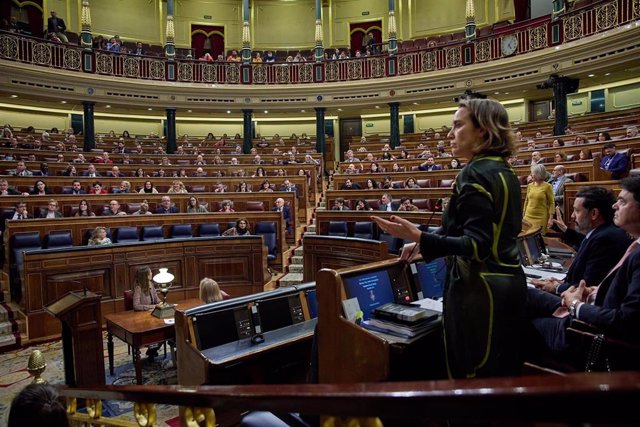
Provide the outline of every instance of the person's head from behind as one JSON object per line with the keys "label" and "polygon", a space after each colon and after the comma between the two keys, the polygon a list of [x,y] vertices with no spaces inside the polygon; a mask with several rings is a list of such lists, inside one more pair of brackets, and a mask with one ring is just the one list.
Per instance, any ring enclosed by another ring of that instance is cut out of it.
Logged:
{"label": "person's head from behind", "polygon": [[200,281],[199,288],[199,296],[201,300],[205,303],[211,303],[219,301],[223,299],[218,283],[214,280],[210,278],[206,277]]}
{"label": "person's head from behind", "polygon": [[517,151],[507,112],[499,102],[487,99],[466,99],[461,101],[453,119],[453,126],[448,135],[451,140],[451,147],[454,156],[470,158],[481,153],[491,152],[506,158]]}
{"label": "person's head from behind", "polygon": [[614,212],[613,205],[616,200],[614,194],[609,190],[602,187],[594,186],[588,186],[578,191],[575,198],[571,217],[575,224],[576,230],[584,234],[588,233],[590,230],[602,224],[609,224],[613,222]]}
{"label": "person's head from behind", "polygon": [[135,277],[134,288],[139,285],[142,290],[148,289],[152,286],[152,270],[148,267],[142,267],[136,271]]}
{"label": "person's head from behind", "polygon": [[68,427],[69,425],[65,407],[59,397],[55,388],[47,384],[30,384],[23,389],[18,394],[12,401],[8,421],[8,427],[37,426],[62,427]]}

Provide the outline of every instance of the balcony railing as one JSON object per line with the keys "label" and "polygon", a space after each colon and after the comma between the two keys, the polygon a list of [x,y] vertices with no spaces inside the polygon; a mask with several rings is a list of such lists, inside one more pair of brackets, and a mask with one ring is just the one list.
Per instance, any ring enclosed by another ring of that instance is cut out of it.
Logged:
{"label": "balcony railing", "polygon": [[512,55],[520,55],[556,46],[619,27],[640,19],[640,0],[613,0],[600,2],[587,8],[577,9],[554,21],[549,17],[519,23],[495,33],[478,38],[468,43],[464,39],[444,45],[426,46],[422,49],[405,52],[392,56],[386,54],[342,60],[329,60],[318,63],[314,62],[245,64],[234,62],[210,62],[187,60],[170,61],[165,58],[130,55],[94,50],[85,51],[80,47],[48,42],[44,40],[0,32],[0,59],[71,71],[146,80],[233,85],[260,85],[301,84],[365,80],[404,75],[420,74],[498,60],[505,57],[501,47],[501,40],[508,35],[514,35],[517,41],[517,49]]}

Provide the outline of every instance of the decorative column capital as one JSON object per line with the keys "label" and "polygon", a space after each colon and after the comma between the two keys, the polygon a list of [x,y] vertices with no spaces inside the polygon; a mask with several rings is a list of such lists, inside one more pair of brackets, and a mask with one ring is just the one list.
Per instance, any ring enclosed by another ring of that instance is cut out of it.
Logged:
{"label": "decorative column capital", "polygon": [[81,27],[82,27],[80,39],[81,39],[81,46],[86,50],[92,49],[93,42],[91,32],[92,23],[91,20],[90,7],[89,0],[82,0],[81,19]]}
{"label": "decorative column capital", "polygon": [[474,4],[473,0],[467,0],[465,13],[466,17],[465,32],[465,36],[468,42],[469,41],[476,38],[476,34],[475,15],[475,11]]}

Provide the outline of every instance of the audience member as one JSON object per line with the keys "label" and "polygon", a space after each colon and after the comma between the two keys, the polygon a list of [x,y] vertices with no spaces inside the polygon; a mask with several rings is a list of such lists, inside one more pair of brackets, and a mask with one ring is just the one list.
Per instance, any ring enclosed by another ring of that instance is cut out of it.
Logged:
{"label": "audience member", "polygon": [[108,194],[108,191],[102,187],[102,183],[99,181],[95,181],[90,188],[88,193],[91,194]]}
{"label": "audience member", "polygon": [[187,194],[188,192],[183,182],[178,180],[174,180],[172,183],[172,186],[168,189],[167,193],[170,194]]}
{"label": "audience member", "polygon": [[419,209],[417,206],[413,205],[410,199],[406,197],[402,196],[400,200],[400,204],[397,210],[400,211],[418,211]]}
{"label": "audience member", "polygon": [[116,200],[111,200],[109,203],[109,207],[108,209],[104,209],[102,213],[103,216],[125,216],[128,214],[124,211],[120,210],[120,205],[118,201]]}
{"label": "audience member", "polygon": [[358,183],[354,183],[350,178],[348,178],[344,181],[346,182],[341,186],[340,190],[357,190],[361,189],[361,187]]}
{"label": "audience member", "polygon": [[52,385],[31,383],[24,388],[14,397],[9,411],[7,427],[39,426],[58,427],[68,427],[69,423],[64,402],[58,395],[57,390]]}
{"label": "audience member", "polygon": [[171,203],[171,201],[170,196],[166,195],[161,197],[161,201],[155,212],[157,214],[168,214],[179,213],[179,208]]}
{"label": "audience member", "polygon": [[373,211],[373,210],[369,205],[366,200],[362,199],[358,199],[356,203],[355,210],[358,211]]}
{"label": "audience member", "polygon": [[26,202],[21,201],[17,201],[15,206],[15,210],[13,214],[13,215],[9,217],[14,220],[29,219],[33,218],[32,216],[28,211]]}
{"label": "audience member", "polygon": [[238,236],[251,235],[248,227],[249,224],[246,218],[237,219],[234,227],[229,228],[223,232],[222,236]]}
{"label": "audience member", "polygon": [[94,212],[92,211],[90,203],[86,200],[85,199],[81,200],[78,206],[78,209],[74,216],[77,217],[92,217],[96,216]]}
{"label": "audience member", "polygon": [[16,163],[16,168],[13,174],[15,176],[33,176],[33,172],[32,172],[26,168],[26,165],[24,161],[21,160]]}
{"label": "audience member", "polygon": [[204,213],[208,212],[205,206],[201,205],[198,200],[199,199],[195,196],[191,196],[188,201],[187,206],[187,213]]}
{"label": "audience member", "polygon": [[566,168],[562,165],[556,165],[553,170],[552,175],[548,182],[551,184],[554,197],[554,201],[556,205],[560,207],[561,211],[564,211],[564,187],[566,183],[574,182],[573,180],[566,176]]}
{"label": "audience member", "polygon": [[380,201],[379,210],[382,211],[386,211],[390,212],[392,211],[396,211],[398,207],[394,204],[392,196],[388,193],[384,193],[381,197]]}
{"label": "audience member", "polygon": [[140,194],[144,193],[151,194],[158,194],[158,192],[151,181],[146,181],[144,185],[139,191]]}
{"label": "audience member", "polygon": [[31,195],[47,195],[51,194],[51,192],[48,187],[46,183],[42,180],[37,180],[34,184],[33,189],[28,193]]}
{"label": "audience member", "polygon": [[224,200],[221,202],[221,206],[218,212],[229,213],[235,212],[235,210],[233,208],[233,204],[231,200]]}
{"label": "audience member", "polygon": [[92,232],[90,237],[88,241],[88,246],[95,246],[108,245],[112,244],[111,238],[107,237],[107,232],[106,228],[102,226],[97,226]]}
{"label": "audience member", "polygon": [[132,215],[150,215],[154,214],[150,211],[150,207],[147,201],[148,200],[143,200],[143,202],[141,202],[140,207],[137,211],[133,212]]}
{"label": "audience member", "polygon": [[0,195],[4,196],[11,195],[21,195],[24,193],[22,193],[13,187],[10,187],[7,180],[5,179],[0,179]]}
{"label": "audience member", "polygon": [[291,225],[291,216],[290,207],[286,205],[285,206],[285,202],[283,198],[277,198],[275,201],[275,205],[271,210],[273,211],[282,212],[283,216],[283,220],[284,218],[288,230]]}
{"label": "audience member", "polygon": [[224,299],[223,295],[221,291],[217,282],[211,278],[205,277],[200,281],[199,288],[199,297],[202,302],[206,304],[221,301]]}
{"label": "audience member", "polygon": [[600,168],[611,173],[611,179],[621,179],[627,171],[628,165],[628,157],[623,153],[616,152],[616,145],[612,142],[606,142],[603,147],[605,156],[601,159]]}
{"label": "audience member", "polygon": [[63,214],[59,211],[59,206],[58,202],[54,199],[50,199],[49,201],[46,209],[41,210],[41,217],[44,218],[50,219],[57,218],[62,218]]}
{"label": "audience member", "polygon": [[346,206],[344,198],[339,197],[335,199],[334,204],[331,209],[332,210],[340,211],[351,210]]}
{"label": "audience member", "polygon": [[542,232],[546,233],[548,227],[553,225],[552,219],[555,209],[553,190],[552,185],[545,181],[547,178],[547,173],[544,165],[539,164],[531,166],[531,172],[532,182],[528,184],[523,211],[523,221],[527,226],[527,230],[534,230],[538,228],[542,228]]}

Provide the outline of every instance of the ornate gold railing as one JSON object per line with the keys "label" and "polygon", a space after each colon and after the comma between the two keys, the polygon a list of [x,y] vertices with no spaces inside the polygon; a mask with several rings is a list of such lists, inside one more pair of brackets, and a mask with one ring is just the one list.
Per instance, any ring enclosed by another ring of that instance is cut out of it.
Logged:
{"label": "ornate gold railing", "polygon": [[171,61],[165,58],[130,55],[101,51],[84,50],[79,47],[53,43],[38,39],[0,32],[0,59],[65,70],[147,80],[218,84],[244,84],[267,85],[319,83],[373,79],[393,76],[425,73],[502,59],[507,54],[500,48],[504,36],[514,36],[517,41],[517,49],[510,55],[519,55],[553,47],[628,24],[640,19],[640,0],[604,0],[583,9],[576,9],[553,21],[549,16],[512,25],[468,43],[463,39],[451,43],[398,54],[394,56],[382,55],[344,60],[299,63],[249,64],[184,60]]}

